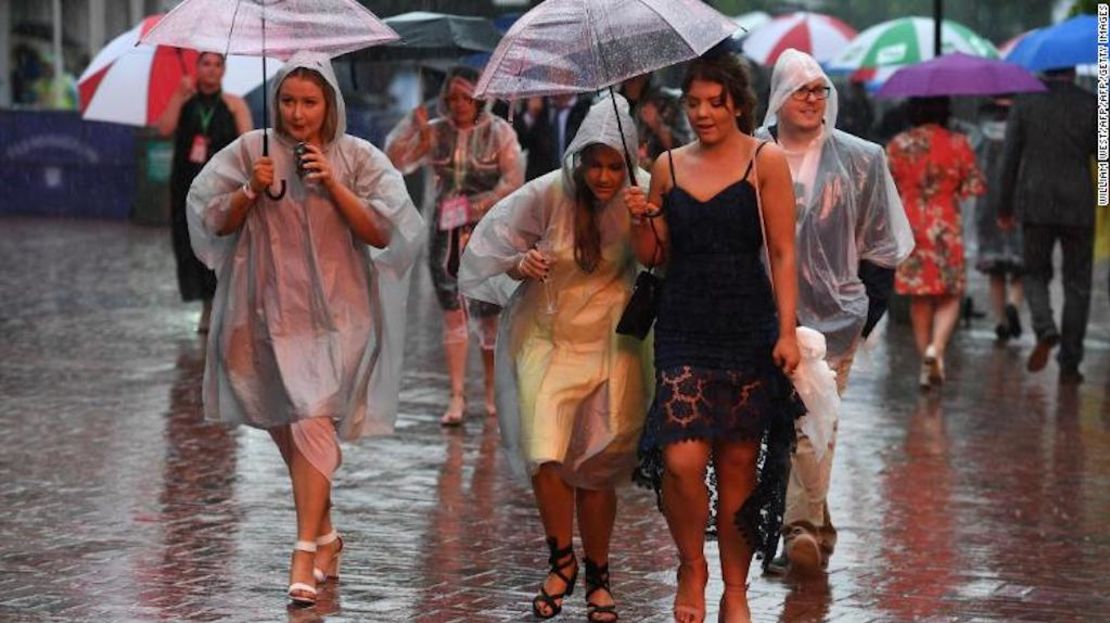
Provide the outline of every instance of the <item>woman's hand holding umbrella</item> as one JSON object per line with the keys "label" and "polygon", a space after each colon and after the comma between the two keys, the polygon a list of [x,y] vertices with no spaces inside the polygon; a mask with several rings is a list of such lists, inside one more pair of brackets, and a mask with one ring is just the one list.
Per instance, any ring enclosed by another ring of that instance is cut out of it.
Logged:
{"label": "woman's hand holding umbrella", "polygon": [[249,184],[252,191],[257,194],[263,192],[273,184],[274,178],[274,169],[272,157],[262,156],[252,164],[252,175]]}

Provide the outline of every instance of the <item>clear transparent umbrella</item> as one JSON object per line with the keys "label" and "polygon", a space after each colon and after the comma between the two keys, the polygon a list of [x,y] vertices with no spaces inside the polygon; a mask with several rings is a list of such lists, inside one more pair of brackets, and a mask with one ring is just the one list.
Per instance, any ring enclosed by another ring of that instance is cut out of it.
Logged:
{"label": "clear transparent umbrella", "polygon": [[617,84],[629,78],[697,57],[736,31],[736,23],[700,0],[547,0],[522,16],[506,34],[494,52],[476,88],[477,97],[509,99],[595,91]]}
{"label": "clear transparent umbrella", "polygon": [[[286,60],[298,51],[309,50],[334,56],[398,40],[398,35],[371,12],[353,0],[185,0],[172,10],[140,39],[141,43],[189,48],[204,51],[262,57],[262,72],[265,77],[267,56]],[[267,192],[275,200],[284,195],[286,184],[283,179],[278,194]],[[268,96],[263,98],[264,123],[268,123]],[[268,155],[268,132],[263,135],[263,154]]]}
{"label": "clear transparent umbrella", "polygon": [[629,78],[697,57],[732,35],[736,28],[736,23],[700,0],[547,0],[522,16],[506,34],[492,55],[477,85],[475,97],[509,99],[597,91],[617,84]]}

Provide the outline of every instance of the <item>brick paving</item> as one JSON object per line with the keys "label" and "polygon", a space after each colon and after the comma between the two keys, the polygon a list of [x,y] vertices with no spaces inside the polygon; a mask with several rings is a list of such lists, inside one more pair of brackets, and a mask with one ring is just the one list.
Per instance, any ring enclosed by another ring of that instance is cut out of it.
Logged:
{"label": "brick paving", "polygon": [[[198,310],[178,302],[167,231],[106,222],[2,219],[0,226],[0,510],[0,621],[369,621],[472,622],[529,620],[528,601],[542,579],[546,550],[530,492],[506,476],[495,422],[473,413],[462,431],[442,431],[436,421],[445,404],[446,379],[439,354],[438,314],[422,269],[414,292],[406,371],[397,435],[347,445],[336,485],[337,522],[347,541],[341,582],[327,589],[314,610],[287,609],[283,590],[293,538],[291,501],[284,466],[264,432],[224,429],[201,422],[199,400],[204,348],[193,330]],[[1110,621],[1110,316],[1101,266],[1083,386],[1070,390],[1056,386],[1054,365],[1037,377],[1022,370],[1031,337],[1006,348],[996,347],[988,320],[958,333],[947,365],[953,378],[943,390],[923,397],[915,387],[916,360],[906,327],[893,327],[856,371],[845,403],[831,503],[842,539],[826,578],[808,581],[752,577],[749,589],[755,621]],[[649,492],[624,489],[613,546],[614,589],[624,621],[668,621],[673,588],[674,550]],[[585,620],[581,593],[574,594],[560,620]],[[721,585],[716,570],[708,591],[712,621]],[[474,382],[471,404],[482,404]]]}

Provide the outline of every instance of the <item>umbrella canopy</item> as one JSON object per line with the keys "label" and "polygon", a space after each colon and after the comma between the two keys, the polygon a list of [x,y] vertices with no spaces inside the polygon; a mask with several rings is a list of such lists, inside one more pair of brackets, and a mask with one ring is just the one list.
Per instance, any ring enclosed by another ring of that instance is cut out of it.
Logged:
{"label": "umbrella canopy", "polygon": [[738,38],[746,35],[772,20],[771,15],[763,11],[754,11],[733,17],[732,19],[741,30],[735,32],[733,36]]}
{"label": "umbrella canopy", "polygon": [[142,38],[142,42],[249,56],[270,56],[284,60],[301,50],[315,51],[333,56],[397,40],[399,36],[371,12],[353,0],[185,0],[171,11]]}
{"label": "umbrella canopy", "polygon": [[696,57],[735,33],[737,24],[699,0],[546,0],[520,18],[502,39],[480,79],[476,91],[477,97],[510,99],[594,91],[619,83],[629,78]]}
{"label": "umbrella canopy", "polygon": [[386,61],[440,59],[454,59],[478,53],[488,53],[494,50],[502,38],[501,33],[490,19],[486,18],[418,11],[386,18],[383,22],[401,36],[399,41],[360,51],[355,56],[360,59]]}
{"label": "umbrella canopy", "polygon": [[1072,68],[1076,66],[1097,63],[1097,18],[1093,15],[1079,15],[1056,25],[1040,29],[1022,38],[1005,59],[1010,62],[1016,63],[1032,71]]}
{"label": "umbrella canopy", "polygon": [[948,96],[988,96],[1009,93],[1046,91],[1045,86],[1025,69],[1010,63],[958,53],[953,53],[898,70],[879,90],[876,96],[890,98]]}
{"label": "umbrella canopy", "polygon": [[[907,17],[884,22],[868,28],[855,38],[843,52],[831,61],[828,66],[831,71],[854,71],[867,68],[879,68],[914,64],[934,57],[933,43],[934,23],[933,18]],[[996,59],[1000,56],[993,44],[961,24],[945,19],[942,23],[942,53],[962,52],[970,55]]]}
{"label": "umbrella canopy", "polygon": [[[144,43],[188,47],[200,50],[262,57],[262,75],[266,74],[266,57],[271,55],[286,60],[299,51],[311,51],[334,56],[398,40],[398,35],[368,10],[352,0],[185,0],[171,11],[139,40]],[[280,189],[276,194],[267,189],[267,195],[276,201],[285,195],[286,181],[280,179]],[[268,132],[264,126],[263,141],[263,155],[269,156]],[[263,99],[264,124],[268,123],[268,94]]]}
{"label": "umbrella canopy", "polygon": [[[162,18],[161,14],[145,18],[138,26],[112,40],[95,56],[78,81],[81,113],[84,119],[143,126],[154,123],[163,112],[171,96],[185,74],[194,75],[198,53],[194,50],[139,44],[140,38]],[[241,56],[231,56],[226,59],[223,90],[234,95],[245,95],[263,83],[259,59]],[[282,66],[279,61],[270,61],[269,78]]]}
{"label": "umbrella canopy", "polygon": [[743,48],[745,55],[764,66],[773,66],[781,53],[787,49],[793,48],[811,55],[820,63],[828,62],[845,49],[857,34],[855,30],[845,23],[831,16],[807,12],[798,12],[778,17],[755,29],[744,41]]}
{"label": "umbrella canopy", "polygon": [[1007,57],[1009,56],[1017,45],[1019,43],[1027,37],[1037,31],[1039,29],[1031,29],[1020,34],[1006,41],[998,46],[997,45],[1000,57],[1006,60],[1010,60]]}

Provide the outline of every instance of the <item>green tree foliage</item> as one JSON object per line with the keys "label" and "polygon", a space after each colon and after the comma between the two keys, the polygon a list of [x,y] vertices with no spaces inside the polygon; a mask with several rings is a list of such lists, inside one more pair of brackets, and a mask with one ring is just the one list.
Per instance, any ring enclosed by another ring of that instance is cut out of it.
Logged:
{"label": "green tree foliage", "polygon": [[1097,10],[1098,0],[1077,0],[1069,12],[1069,16],[1073,16],[1081,14],[1097,14]]}

